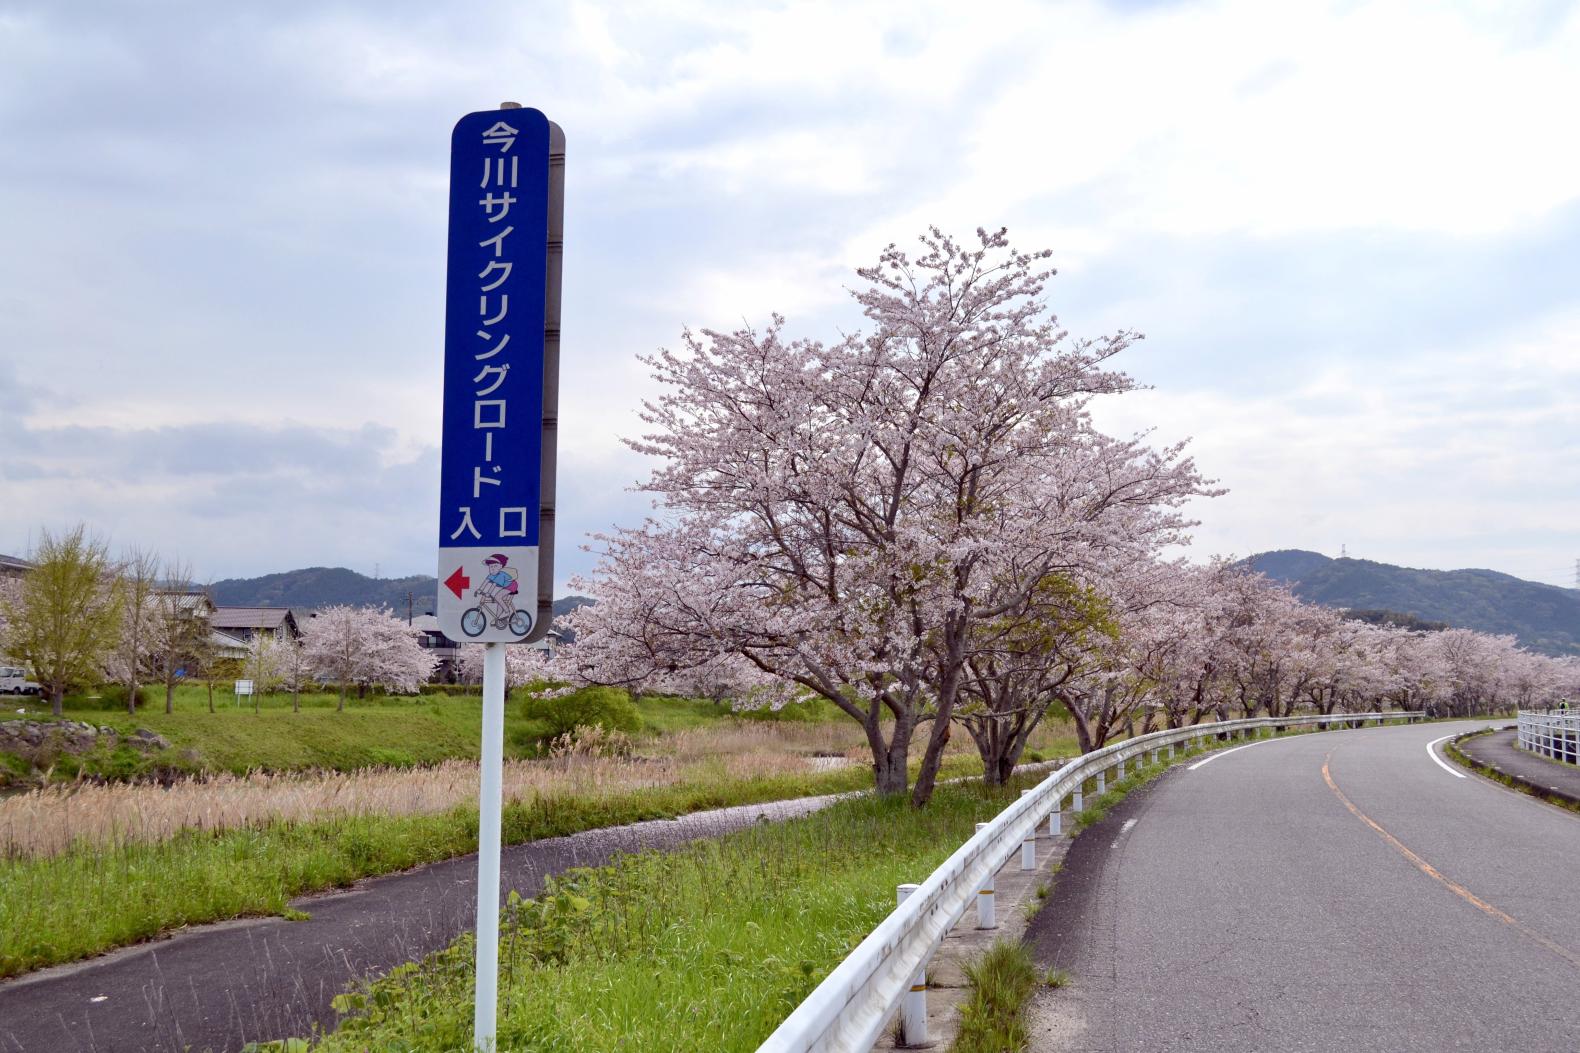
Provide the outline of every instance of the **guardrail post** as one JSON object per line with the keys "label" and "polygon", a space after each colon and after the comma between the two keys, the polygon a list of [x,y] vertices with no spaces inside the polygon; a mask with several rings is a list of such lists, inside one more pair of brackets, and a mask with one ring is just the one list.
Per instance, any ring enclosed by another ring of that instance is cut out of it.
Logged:
{"label": "guardrail post", "polygon": [[[910,989],[902,999],[900,1019],[900,1045],[907,1047],[914,1047],[930,1045],[927,1022],[926,981],[926,964],[912,978]],[[899,884],[897,888],[897,906],[904,903],[906,899],[921,886],[915,884]]]}
{"label": "guardrail post", "polygon": [[1082,786],[1078,785],[1072,792],[1071,797],[1071,806],[1072,816],[1078,816],[1083,810],[1083,793]]}
{"label": "guardrail post", "polygon": [[1121,780],[1126,776],[1126,772],[1127,764],[1126,759],[1122,758],[1119,761],[1117,766],[1116,781]]}
{"label": "guardrail post", "polygon": [[[977,929],[996,929],[996,904],[995,900],[996,868],[984,878],[977,896]],[[975,829],[979,832],[988,826],[988,823],[977,823]]]}
{"label": "guardrail post", "polygon": [[[1034,824],[1028,831],[1021,844],[1021,854],[1020,869],[1024,871],[1036,869],[1035,848],[1036,828]],[[1030,789],[1021,791],[1021,796],[1024,797],[1034,792]]]}
{"label": "guardrail post", "polygon": [[1059,837],[1062,833],[1062,817],[1063,797],[1056,801],[1048,819],[1048,831],[1050,837]]}
{"label": "guardrail post", "polygon": [[1175,744],[1171,741],[1167,746],[1167,758],[1171,760],[1175,757]]}
{"label": "guardrail post", "polygon": [[1100,770],[1095,775],[1095,780],[1096,784],[1095,791],[1099,796],[1106,790],[1106,771]]}

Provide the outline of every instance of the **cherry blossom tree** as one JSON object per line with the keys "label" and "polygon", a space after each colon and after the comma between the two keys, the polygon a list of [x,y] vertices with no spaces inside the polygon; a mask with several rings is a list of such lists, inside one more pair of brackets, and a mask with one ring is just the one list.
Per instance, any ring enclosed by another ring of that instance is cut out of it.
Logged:
{"label": "cherry blossom tree", "polygon": [[335,606],[320,610],[305,626],[302,643],[307,661],[315,673],[339,683],[338,711],[344,710],[348,685],[354,684],[361,688],[378,684],[399,693],[415,693],[432,674],[437,661],[420,643],[405,621],[395,617],[388,608]]}
{"label": "cherry blossom tree", "polygon": [[[506,663],[506,691],[555,678],[557,671],[543,649],[508,644],[505,651]],[[482,684],[484,647],[481,643],[461,646],[457,664],[457,673],[462,682],[470,684]]]}
{"label": "cherry blossom tree", "polygon": [[1008,616],[1045,577],[1066,570],[1073,550],[1151,549],[1186,526],[1173,509],[1206,487],[1178,446],[1159,451],[1097,433],[1085,411],[1092,396],[1127,391],[1132,382],[1105,365],[1137,337],[1124,331],[1096,341],[1070,341],[1045,309],[1046,254],[1011,250],[1004,233],[978,232],[978,245],[968,249],[934,229],[916,260],[892,246],[859,275],[868,285],[852,293],[873,328],[831,344],[787,338],[778,315],[765,331],[686,333],[684,353],[661,352],[647,360],[666,393],[645,408],[649,433],[629,445],[662,461],[645,487],[660,499],[659,518],[599,538],[602,558],[592,590],[601,600],[577,636],[592,674],[630,682],[735,655],[826,698],[864,726],[880,792],[903,793],[913,737],[928,731],[913,802],[928,800],[965,677],[975,625]]}

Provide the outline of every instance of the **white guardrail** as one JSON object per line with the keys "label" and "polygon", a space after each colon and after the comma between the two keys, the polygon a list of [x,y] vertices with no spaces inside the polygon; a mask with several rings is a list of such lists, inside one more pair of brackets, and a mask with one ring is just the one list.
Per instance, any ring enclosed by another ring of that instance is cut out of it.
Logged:
{"label": "white guardrail", "polygon": [[1519,747],[1570,764],[1580,763],[1580,714],[1552,711],[1519,711],[1517,715],[1517,739]]}
{"label": "white guardrail", "polygon": [[1083,788],[1088,779],[1097,779],[1097,793],[1104,790],[1106,772],[1116,767],[1121,778],[1129,761],[1150,754],[1150,759],[1206,737],[1245,737],[1265,728],[1277,729],[1315,724],[1359,727],[1369,723],[1420,719],[1420,713],[1399,712],[1242,719],[1161,731],[1118,742],[1069,761],[984,825],[918,887],[902,887],[903,901],[782,1023],[759,1048],[760,1053],[866,1053],[873,1047],[888,1020],[908,994],[914,996],[902,1016],[924,1035],[903,1035],[906,1045],[925,1040],[925,983],[921,978],[933,953],[978,895],[991,888],[997,872],[1047,818],[1056,835],[1065,797],[1071,797],[1074,812],[1081,812]]}

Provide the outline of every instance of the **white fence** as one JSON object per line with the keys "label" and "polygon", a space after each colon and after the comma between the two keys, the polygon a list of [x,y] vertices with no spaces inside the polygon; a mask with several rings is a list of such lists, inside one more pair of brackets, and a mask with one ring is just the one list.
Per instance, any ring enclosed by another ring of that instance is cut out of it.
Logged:
{"label": "white fence", "polygon": [[[1095,778],[1100,793],[1111,768],[1121,777],[1131,761],[1143,762],[1208,737],[1249,737],[1266,728],[1277,729],[1306,725],[1351,726],[1420,718],[1420,713],[1366,714],[1245,719],[1166,730],[1118,742],[1071,760],[985,825],[907,897],[790,1015],[759,1048],[759,1053],[867,1053],[906,994],[919,995],[915,981],[950,930],[1002,866],[1032,836],[1044,818],[1055,824],[1066,797],[1071,797],[1073,811],[1081,811],[1084,783]],[[924,1036],[904,1035],[908,1045]],[[904,1016],[917,1020],[912,1006]]]}
{"label": "white fence", "polygon": [[1551,711],[1519,711],[1517,728],[1518,744],[1521,748],[1572,764],[1580,763],[1580,714]]}

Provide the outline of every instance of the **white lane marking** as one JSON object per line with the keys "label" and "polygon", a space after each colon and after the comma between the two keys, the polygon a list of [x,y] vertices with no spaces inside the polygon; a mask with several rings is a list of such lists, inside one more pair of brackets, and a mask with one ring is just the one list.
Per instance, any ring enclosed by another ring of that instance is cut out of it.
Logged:
{"label": "white lane marking", "polygon": [[1111,845],[1111,848],[1117,848],[1120,840],[1138,821],[1136,818],[1131,818],[1124,821],[1118,835]]}
{"label": "white lane marking", "polygon": [[1457,770],[1441,759],[1434,749],[1436,745],[1455,736],[1451,734],[1443,736],[1428,743],[1426,747],[1429,756],[1437,765],[1450,774],[1459,778],[1466,778],[1465,773]]}
{"label": "white lane marking", "polygon": [[1266,743],[1280,740],[1273,738],[1269,738],[1224,750],[1214,751],[1205,758],[1187,767],[1187,771],[1193,771],[1218,758],[1248,748]]}

